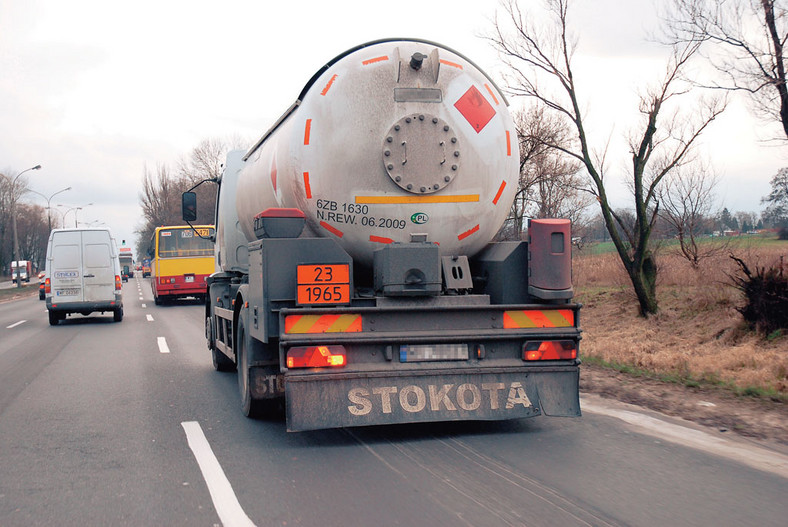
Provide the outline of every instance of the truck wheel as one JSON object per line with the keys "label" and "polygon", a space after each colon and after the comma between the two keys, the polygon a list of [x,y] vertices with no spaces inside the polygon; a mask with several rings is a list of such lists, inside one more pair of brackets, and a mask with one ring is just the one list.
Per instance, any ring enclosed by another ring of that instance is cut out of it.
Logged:
{"label": "truck wheel", "polygon": [[58,325],[60,318],[56,312],[52,311],[48,311],[49,324],[53,326],[54,326]]}
{"label": "truck wheel", "polygon": [[236,352],[238,383],[242,406],[242,411],[245,416],[252,418],[258,417],[262,412],[262,406],[261,401],[253,398],[251,392],[249,369],[249,360],[248,356],[249,346],[248,338],[246,334],[243,319],[243,315],[239,316],[236,337]]}
{"label": "truck wheel", "polygon": [[158,306],[162,304],[162,301],[160,297],[154,294],[154,304]]}
{"label": "truck wheel", "polygon": [[113,312],[113,318],[114,322],[121,322],[123,318],[123,308],[121,307],[116,309]]}

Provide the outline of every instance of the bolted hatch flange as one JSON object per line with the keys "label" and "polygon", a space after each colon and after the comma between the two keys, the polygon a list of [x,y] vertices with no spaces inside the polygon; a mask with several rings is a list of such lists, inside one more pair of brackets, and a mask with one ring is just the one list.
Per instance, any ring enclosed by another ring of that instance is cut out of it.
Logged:
{"label": "bolted hatch flange", "polygon": [[392,125],[385,137],[383,143],[382,160],[389,177],[402,189],[415,194],[428,194],[436,192],[448,186],[460,170],[460,148],[457,136],[446,122],[435,116],[423,113],[416,113],[405,116]]}

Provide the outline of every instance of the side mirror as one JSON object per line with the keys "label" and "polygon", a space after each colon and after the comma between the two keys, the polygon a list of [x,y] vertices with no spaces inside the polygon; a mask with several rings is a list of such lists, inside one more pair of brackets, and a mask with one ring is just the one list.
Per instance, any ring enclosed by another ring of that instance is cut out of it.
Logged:
{"label": "side mirror", "polygon": [[184,192],[182,195],[182,217],[184,221],[188,222],[192,222],[197,220],[197,202],[196,193],[192,192]]}

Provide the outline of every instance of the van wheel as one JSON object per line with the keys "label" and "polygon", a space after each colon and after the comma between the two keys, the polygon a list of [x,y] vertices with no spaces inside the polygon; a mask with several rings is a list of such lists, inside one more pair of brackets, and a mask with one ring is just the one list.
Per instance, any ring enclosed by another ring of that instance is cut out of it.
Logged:
{"label": "van wheel", "polygon": [[123,318],[123,308],[121,307],[116,309],[113,312],[113,318],[114,322],[121,322]]}
{"label": "van wheel", "polygon": [[52,311],[48,311],[49,324],[53,326],[54,326],[58,325],[60,318],[56,312]]}
{"label": "van wheel", "polygon": [[250,378],[250,370],[248,353],[250,346],[249,339],[246,334],[243,319],[243,313],[239,317],[236,335],[236,352],[238,383],[242,406],[242,411],[244,415],[251,418],[255,418],[261,415],[263,407],[260,400],[253,398],[251,393]]}

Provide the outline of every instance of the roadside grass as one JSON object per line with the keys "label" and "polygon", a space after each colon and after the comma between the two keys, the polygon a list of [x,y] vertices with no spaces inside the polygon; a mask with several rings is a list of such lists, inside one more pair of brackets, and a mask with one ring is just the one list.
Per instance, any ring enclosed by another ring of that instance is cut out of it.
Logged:
{"label": "roadside grass", "polygon": [[779,265],[781,257],[788,264],[788,243],[754,236],[757,240],[725,245],[723,250],[703,261],[697,271],[669,245],[661,247],[657,260],[659,268],[657,290],[661,312],[645,320],[638,316],[636,299],[618,256],[614,252],[575,251],[573,270],[577,301],[583,304],[581,323],[584,332],[580,354],[585,362],[610,368],[636,376],[653,378],[693,387],[722,389],[738,395],[770,399],[788,402],[788,333],[778,330],[769,335],[756,334],[747,327],[735,307],[743,305],[741,293],[731,285],[730,277],[737,272],[736,263],[728,256],[731,252],[752,266]]}
{"label": "roadside grass", "polygon": [[38,293],[38,282],[34,284],[25,284],[20,288],[14,287],[6,289],[0,289],[0,303],[30,296]]}

